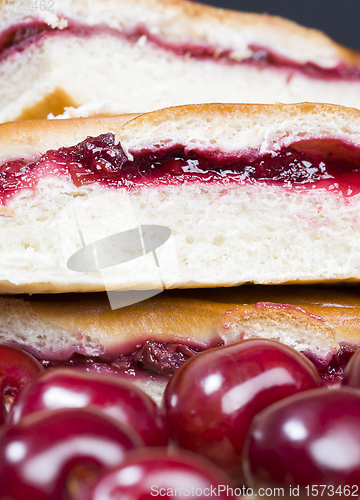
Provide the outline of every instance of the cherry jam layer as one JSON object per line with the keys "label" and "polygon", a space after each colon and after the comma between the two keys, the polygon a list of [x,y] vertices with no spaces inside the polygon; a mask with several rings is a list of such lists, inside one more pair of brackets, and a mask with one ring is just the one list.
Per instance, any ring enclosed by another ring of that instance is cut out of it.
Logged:
{"label": "cherry jam layer", "polygon": [[231,48],[224,48],[207,44],[183,43],[171,42],[153,34],[144,26],[140,25],[128,30],[118,30],[103,24],[91,26],[85,25],[68,19],[64,20],[67,26],[60,28],[53,28],[40,20],[17,24],[10,27],[0,35],[0,61],[17,52],[22,52],[32,45],[40,44],[47,38],[51,36],[64,36],[69,35],[81,37],[87,37],[95,35],[107,34],[123,38],[134,44],[142,37],[150,44],[158,48],[171,52],[176,56],[204,60],[210,59],[229,64],[246,64],[267,67],[281,68],[300,72],[311,78],[332,79],[360,79],[360,67],[349,67],[344,64],[331,68],[323,68],[313,63],[299,64],[295,61],[284,57],[262,46],[251,44],[247,47],[253,52],[251,56],[243,60],[234,60]]}
{"label": "cherry jam layer", "polygon": [[[136,348],[133,353],[120,356],[110,361],[105,361],[101,358],[89,357],[78,354],[74,354],[69,360],[53,361],[42,361],[42,364],[47,368],[59,366],[68,366],[88,371],[116,375],[122,373],[135,376],[136,374],[145,372],[170,377],[180,368],[185,361],[200,352],[204,350],[182,344],[151,341],[146,341],[143,345]],[[331,386],[337,385],[341,382],[346,365],[357,348],[356,346],[342,345],[337,353],[333,355],[329,363],[325,367],[322,363],[318,363],[316,358],[310,354],[306,355],[317,368],[320,376],[326,385]],[[221,342],[211,347],[213,348],[224,344]]]}
{"label": "cherry jam layer", "polygon": [[132,152],[133,159],[129,160],[120,144],[115,144],[114,134],[109,133],[93,138],[89,137],[76,146],[49,151],[35,161],[20,159],[10,161],[0,166],[0,200],[3,204],[22,189],[35,189],[39,180],[49,175],[71,181],[78,187],[94,183],[98,183],[105,187],[125,188],[131,191],[148,186],[174,186],[197,182],[212,184],[230,185],[259,184],[276,185],[288,190],[307,191],[317,188],[340,194],[345,197],[351,197],[360,193],[360,148],[337,140],[324,139],[301,141],[282,149],[276,155],[242,155],[231,157],[210,151],[186,151],[183,146],[151,151]]}
{"label": "cherry jam layer", "polygon": [[[335,354],[333,356],[329,364],[326,366],[319,367],[318,369],[320,376],[326,385],[330,386],[339,385],[343,377],[344,371],[351,357],[357,349],[357,347],[352,345],[340,345],[339,351]],[[317,360],[310,355],[306,356],[318,367]]]}
{"label": "cherry jam layer", "polygon": [[[42,360],[42,364],[46,367],[63,366],[68,366],[75,367],[91,371],[106,371],[110,373],[121,373],[134,374],[141,370],[169,377],[174,374],[186,360],[206,349],[193,346],[176,343],[159,342],[153,340],[149,340],[140,345],[136,346],[132,353],[121,355],[111,360],[105,360],[100,357],[88,357],[81,354],[73,354],[69,360]],[[209,347],[217,347],[224,344],[220,342]]]}

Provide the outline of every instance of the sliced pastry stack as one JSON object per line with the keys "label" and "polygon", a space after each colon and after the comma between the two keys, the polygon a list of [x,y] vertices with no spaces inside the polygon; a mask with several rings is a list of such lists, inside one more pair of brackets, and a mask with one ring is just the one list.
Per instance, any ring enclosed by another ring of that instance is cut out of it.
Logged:
{"label": "sliced pastry stack", "polygon": [[157,400],[166,380],[185,360],[203,349],[258,336],[282,341],[311,357],[328,381],[337,377],[359,342],[359,296],[356,284],[347,288],[293,287],[294,283],[321,284],[355,282],[360,280],[360,111],[333,105],[308,104],[284,105],[205,104],[169,108],[136,116],[48,121],[27,121],[0,125],[1,155],[0,281],[2,294],[0,324],[2,341],[25,348],[51,365],[67,363],[86,370],[135,376]]}
{"label": "sliced pastry stack", "polygon": [[[10,1],[0,7],[0,122],[0,156],[0,342],[22,347],[50,366],[68,364],[84,370],[135,378],[158,402],[169,376],[190,357],[202,350],[248,338],[272,338],[293,347],[313,360],[327,382],[336,382],[352,352],[360,343],[358,282],[360,278],[360,111],[360,55],[340,46],[323,34],[277,17],[228,11],[181,0],[59,0],[42,3],[38,12],[14,7]],[[67,119],[45,120],[47,116]]]}

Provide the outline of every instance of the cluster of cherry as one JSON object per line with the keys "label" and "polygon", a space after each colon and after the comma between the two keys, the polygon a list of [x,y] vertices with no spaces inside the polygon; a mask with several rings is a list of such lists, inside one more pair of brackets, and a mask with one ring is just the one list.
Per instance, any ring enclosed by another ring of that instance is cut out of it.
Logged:
{"label": "cluster of cherry", "polygon": [[224,500],[238,492],[282,491],[282,496],[290,496],[296,490],[297,498],[307,498],[319,492],[318,485],[322,486],[322,497],[359,496],[360,456],[360,350],[354,354],[345,372],[342,387],[331,389],[324,387],[316,369],[308,359],[294,350],[274,341],[262,340],[246,340],[235,344],[208,350],[189,359],[171,378],[165,391],[161,409],[137,387],[119,378],[89,373],[71,368],[44,369],[38,361],[26,352],[10,346],[0,346],[0,378],[3,412],[0,430],[0,499],[23,500],[146,500],[156,496],[197,498],[215,496]]}

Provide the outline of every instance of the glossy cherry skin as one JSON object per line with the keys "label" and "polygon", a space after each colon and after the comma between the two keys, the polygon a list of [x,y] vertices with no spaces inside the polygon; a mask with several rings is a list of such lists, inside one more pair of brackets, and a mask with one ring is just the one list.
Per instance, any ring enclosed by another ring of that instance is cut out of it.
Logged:
{"label": "glossy cherry skin", "polygon": [[95,406],[108,415],[125,424],[134,428],[142,438],[145,444],[149,446],[166,446],[168,439],[167,425],[163,413],[149,396],[133,385],[117,378],[103,375],[85,373],[69,368],[60,368],[49,370],[34,379],[24,390],[9,414],[7,422],[11,424],[17,423],[24,416],[37,411],[48,409]]}
{"label": "glossy cherry skin", "polygon": [[22,388],[36,375],[44,370],[43,366],[30,354],[18,348],[5,345],[0,345],[0,400],[1,404],[0,415],[0,425],[4,422],[7,417],[8,411],[8,407],[12,406],[13,402],[16,401]]}
{"label": "glossy cherry skin", "polygon": [[155,497],[164,498],[185,497],[189,499],[216,497],[222,500],[229,499],[232,489],[234,497],[239,495],[242,491],[236,489],[230,482],[229,478],[218,468],[201,457],[191,453],[182,451],[170,454],[164,449],[148,449],[140,452],[136,450],[128,454],[123,464],[103,474],[98,482],[83,500],[117,500],[121,499],[132,500],[151,500]]}
{"label": "glossy cherry skin", "polygon": [[[346,387],[339,389],[331,389],[323,388],[296,395],[276,403],[265,410],[255,418],[244,447],[244,471],[247,482],[255,490],[262,488],[284,487],[286,493],[291,486],[299,485],[299,497],[305,499],[314,495],[311,489],[312,485],[332,485],[336,488],[345,486],[354,487],[353,495],[335,495],[330,486],[324,490],[322,497],[341,498],[345,496],[358,496],[360,491],[360,395],[356,390]],[[305,489],[310,485],[310,493]]]}
{"label": "glossy cherry skin", "polygon": [[321,380],[315,368],[309,360],[294,350],[277,342],[266,340],[247,340],[239,343],[206,351],[188,360],[174,375],[166,387],[163,399],[163,404],[167,414],[170,436],[174,443],[180,447],[194,451],[210,459],[233,477],[240,485],[243,481],[241,459],[243,444],[252,420],[257,413],[274,402],[298,392],[321,386]]}
{"label": "glossy cherry skin", "polygon": [[343,375],[342,384],[344,386],[348,386],[360,389],[360,349],[357,349],[350,359],[346,367]]}
{"label": "glossy cherry skin", "polygon": [[52,411],[34,413],[26,417],[18,424],[12,427],[3,426],[0,436],[0,474],[1,494],[4,498],[34,500],[61,500],[75,498],[69,494],[69,479],[79,467],[96,477],[102,469],[111,467],[122,462],[127,451],[143,445],[140,437],[134,432],[95,409],[63,409]]}

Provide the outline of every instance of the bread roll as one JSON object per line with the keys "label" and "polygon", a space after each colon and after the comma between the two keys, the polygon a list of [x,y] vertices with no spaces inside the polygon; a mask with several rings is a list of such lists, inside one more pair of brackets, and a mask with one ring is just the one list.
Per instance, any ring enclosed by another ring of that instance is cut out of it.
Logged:
{"label": "bread roll", "polygon": [[[130,118],[49,122],[44,121],[3,124],[0,128],[1,159],[0,276],[0,293],[48,293],[139,290],[154,294],[166,288],[227,287],[245,283],[272,284],[303,282],[358,281],[360,277],[359,220],[360,111],[335,106],[305,103],[297,105],[202,105],[170,108],[142,115],[123,123]],[[105,133],[96,139],[85,139],[100,132]],[[48,151],[61,145],[67,147]]]}
{"label": "bread roll", "polygon": [[238,288],[197,290],[168,290],[143,302],[112,311],[106,294],[68,294],[47,296],[17,297],[4,296],[0,298],[0,343],[12,344],[25,349],[44,361],[46,366],[68,365],[91,372],[112,373],[134,380],[159,402],[169,376],[191,356],[206,349],[250,338],[268,338],[282,342],[305,354],[315,363],[326,383],[331,384],[337,383],[349,358],[360,343],[360,295],[357,287],[272,286],[256,286],[246,285]]}
{"label": "bread roll", "polygon": [[323,34],[278,17],[225,10],[180,0],[42,0],[35,11],[25,1],[18,0],[1,4],[0,36],[0,121],[35,118],[46,118],[48,114],[68,116],[82,116],[149,111],[168,106],[208,102],[245,102],[262,103],[307,101],[332,103],[360,107],[360,58],[357,53],[338,45]]}

